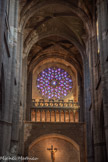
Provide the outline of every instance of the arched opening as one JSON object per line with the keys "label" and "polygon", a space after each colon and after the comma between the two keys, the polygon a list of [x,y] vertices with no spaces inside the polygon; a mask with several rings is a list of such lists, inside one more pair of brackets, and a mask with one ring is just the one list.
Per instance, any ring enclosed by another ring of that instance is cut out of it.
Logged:
{"label": "arched opening", "polygon": [[[32,143],[29,147],[29,154],[28,152],[29,157],[37,157],[37,158],[40,162],[45,161],[50,161],[54,159],[55,161],[59,162],[63,162],[67,161],[71,162],[80,162],[80,148],[78,144],[70,138],[67,137],[59,134],[46,134],[48,135],[41,136],[34,141]],[[56,153],[55,151],[56,148]],[[50,150],[51,148],[51,152]]]}
{"label": "arched opening", "polygon": [[[90,122],[87,119],[89,115],[89,106],[91,101],[90,97],[90,93],[88,91],[90,84],[89,64],[88,57],[88,53],[86,53],[86,42],[89,33],[88,30],[91,26],[90,21],[82,11],[77,7],[74,8],[73,5],[69,7],[69,5],[63,6],[67,3],[56,3],[49,2],[48,5],[42,3],[37,10],[33,10],[36,4],[30,3],[31,7],[29,5],[25,7],[25,11],[22,12],[23,17],[20,22],[20,28],[23,33],[24,31],[24,40],[23,59],[25,62],[23,65],[24,73],[23,77],[25,76],[27,79],[27,88],[24,92],[27,96],[27,103],[25,107],[26,117],[27,122],[35,125],[42,124],[47,127],[47,124],[61,124],[61,127],[64,129],[65,124],[80,124],[85,121]],[[67,78],[64,75],[64,79],[56,79],[57,76],[61,77],[62,71],[66,72]],[[68,84],[66,79],[70,79],[72,81],[72,85],[69,86],[73,88],[68,89]],[[52,69],[51,75],[49,69]],[[58,69],[61,70],[59,75]],[[32,9],[32,13],[28,12]],[[78,12],[75,11],[80,11],[80,15]],[[26,75],[24,74],[26,70]],[[54,76],[51,78],[52,74]],[[32,127],[31,130],[32,133]]]}
{"label": "arched opening", "polygon": [[[63,38],[55,36],[50,36],[50,37],[42,39],[33,46],[28,56],[28,75],[27,104],[27,119],[30,120],[30,107],[32,107],[31,98],[34,104],[40,104],[40,105],[45,107],[45,103],[47,107],[47,105],[50,99],[57,102],[62,99],[63,103],[59,103],[58,107],[59,106],[63,104],[63,107],[66,107],[67,104],[74,107],[75,106],[73,102],[79,102],[79,95],[81,100],[82,95],[80,95],[81,91],[80,93],[78,86],[79,78],[85,79],[83,77],[83,66],[82,59],[79,52],[78,51],[70,41],[66,40]],[[73,111],[73,116],[72,118],[72,113],[68,109],[68,116],[69,120],[67,121],[73,121],[70,119],[73,118],[74,122],[78,122],[80,114],[74,114],[80,112],[76,111],[78,112]],[[54,122],[56,119],[59,121],[64,121],[64,115],[66,118],[66,114],[63,114],[62,110],[61,112],[61,118],[60,116],[58,120],[55,116],[53,120]],[[58,85],[53,85],[51,84],[54,80],[57,84]],[[55,105],[52,101],[51,105],[57,106],[55,102]],[[84,108],[85,107],[81,107],[81,112]],[[44,102],[41,105],[40,102]],[[72,49],[70,50],[70,52],[68,48]],[[47,78],[48,74],[50,76]],[[76,104],[76,109],[78,108]],[[53,115],[56,114],[55,112]],[[46,121],[48,121],[47,118]],[[39,49],[41,48],[42,50]],[[78,57],[79,59],[76,58]],[[49,74],[52,73],[51,75]],[[46,115],[47,117],[47,112]],[[77,118],[76,120],[74,119]]]}

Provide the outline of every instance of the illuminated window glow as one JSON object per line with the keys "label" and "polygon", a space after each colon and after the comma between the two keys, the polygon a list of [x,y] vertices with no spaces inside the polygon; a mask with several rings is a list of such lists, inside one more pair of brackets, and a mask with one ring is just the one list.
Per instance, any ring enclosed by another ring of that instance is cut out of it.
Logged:
{"label": "illuminated window glow", "polygon": [[46,98],[51,99],[60,99],[65,97],[71,92],[72,88],[72,79],[70,75],[63,69],[56,67],[45,68],[42,72],[40,72],[37,78],[37,87],[41,95]]}

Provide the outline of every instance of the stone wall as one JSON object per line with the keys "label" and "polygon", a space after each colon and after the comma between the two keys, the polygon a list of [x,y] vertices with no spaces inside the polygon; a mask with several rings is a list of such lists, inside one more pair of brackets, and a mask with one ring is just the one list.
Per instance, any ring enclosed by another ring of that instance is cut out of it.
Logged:
{"label": "stone wall", "polygon": [[0,155],[5,155],[9,153],[11,149],[14,145],[18,145],[18,138],[19,130],[18,132],[19,122],[19,102],[20,94],[19,96],[20,86],[20,77],[19,72],[21,69],[19,68],[21,62],[20,58],[19,51],[17,51],[18,45],[18,35],[19,37],[18,28],[18,15],[19,17],[18,11],[19,7],[18,6],[19,2],[17,1],[9,0],[11,1],[4,0],[0,0],[0,19],[2,23],[1,22],[0,29],[0,86],[2,89],[0,88],[0,101],[1,99],[0,108],[0,132],[2,132],[1,136],[0,137],[0,147],[1,145]]}
{"label": "stone wall", "polygon": [[[55,137],[50,137],[46,139],[44,139],[35,144],[34,145],[31,149],[30,147],[29,153],[29,157],[36,157],[39,159],[33,162],[51,162],[51,155],[50,151],[46,150],[50,148],[51,148],[52,143],[53,145],[54,146],[52,147],[57,148],[57,152],[55,154],[55,161],[58,162],[79,162],[79,156],[80,158],[79,152],[72,144],[67,141],[66,140]],[[28,161],[31,162],[31,160]]]}
{"label": "stone wall", "polygon": [[[35,141],[36,140],[42,136],[46,136],[49,140],[49,138],[51,134],[55,134],[61,136],[61,140],[63,135],[64,136],[72,140],[74,144],[74,149],[75,147],[75,146],[79,147],[80,153],[80,162],[86,162],[86,152],[85,131],[85,124],[81,123],[41,123],[25,122],[24,127],[24,149],[25,155],[28,155],[29,149],[31,146],[32,145],[37,148],[37,146],[34,145]],[[64,146],[67,146],[68,144],[65,143],[65,139],[64,142]],[[69,146],[66,149],[69,149],[69,147],[71,151],[72,147]],[[62,148],[61,141],[59,144],[59,148],[61,146]],[[46,148],[42,148],[45,146],[43,146],[40,151],[41,151]],[[49,146],[50,148],[51,141],[49,142]],[[35,155],[31,153],[30,153],[30,155]],[[37,149],[37,153],[39,150]],[[56,141],[58,140],[57,138]],[[43,143],[45,142],[44,140]],[[78,149],[77,152],[78,154]],[[32,152],[32,149],[31,150]],[[65,157],[64,158],[65,160]]]}

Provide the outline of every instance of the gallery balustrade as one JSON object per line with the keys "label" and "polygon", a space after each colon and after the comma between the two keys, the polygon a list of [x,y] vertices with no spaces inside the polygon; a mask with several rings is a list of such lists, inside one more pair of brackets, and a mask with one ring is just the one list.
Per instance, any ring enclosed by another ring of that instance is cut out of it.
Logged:
{"label": "gallery balustrade", "polygon": [[32,107],[30,111],[31,115],[31,121],[34,122],[79,122],[79,107],[78,103],[72,101],[66,102],[65,102],[62,100],[61,100],[57,102],[53,101],[45,102],[41,100],[42,101],[36,102],[33,100],[32,105]]}

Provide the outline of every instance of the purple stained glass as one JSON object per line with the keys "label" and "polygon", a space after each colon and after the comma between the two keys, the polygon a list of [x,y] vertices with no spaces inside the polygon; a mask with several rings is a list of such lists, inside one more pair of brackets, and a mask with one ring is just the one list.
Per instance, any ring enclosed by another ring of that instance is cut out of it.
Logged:
{"label": "purple stained glass", "polygon": [[73,85],[71,76],[63,69],[56,67],[45,68],[42,72],[40,72],[37,78],[37,88],[43,97],[50,99],[58,99],[62,98],[61,99],[67,96],[71,91]]}
{"label": "purple stained glass", "polygon": [[57,84],[57,81],[54,80],[50,83],[54,86],[58,85]]}

